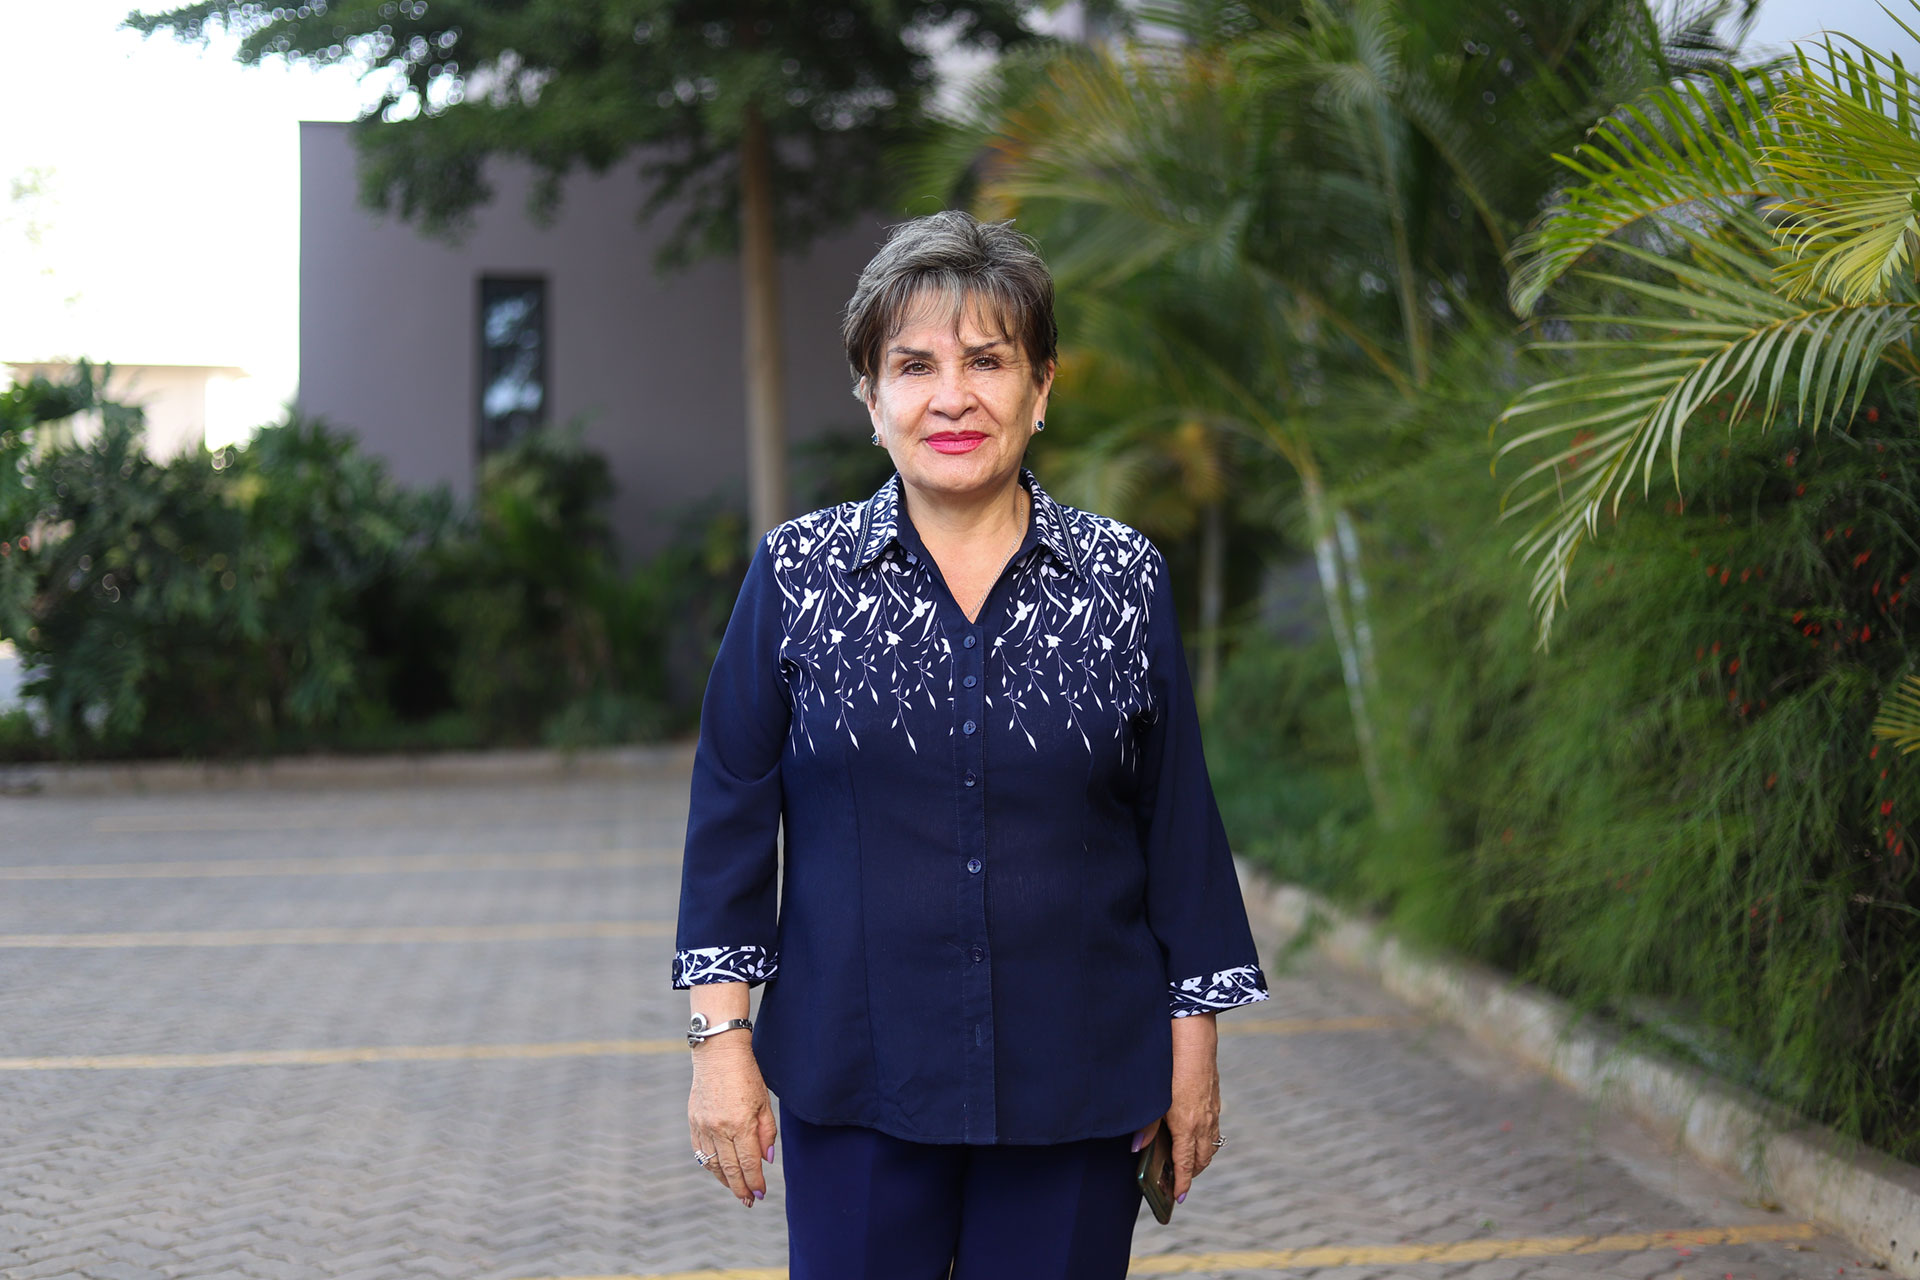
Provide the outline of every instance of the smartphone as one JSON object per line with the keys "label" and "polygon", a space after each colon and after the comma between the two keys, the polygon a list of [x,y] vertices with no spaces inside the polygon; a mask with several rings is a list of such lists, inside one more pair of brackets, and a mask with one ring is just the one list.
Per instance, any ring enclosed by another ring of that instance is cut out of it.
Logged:
{"label": "smartphone", "polygon": [[1141,1153],[1136,1172],[1136,1180],[1143,1196],[1158,1222],[1165,1225],[1169,1222],[1174,1206],[1173,1192],[1175,1180],[1171,1134],[1168,1127],[1163,1121],[1157,1128],[1154,1138]]}

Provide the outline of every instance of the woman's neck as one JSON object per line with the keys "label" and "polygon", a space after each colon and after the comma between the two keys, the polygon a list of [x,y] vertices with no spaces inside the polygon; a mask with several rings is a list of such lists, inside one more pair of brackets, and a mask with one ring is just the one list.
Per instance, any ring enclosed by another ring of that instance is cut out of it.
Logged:
{"label": "woman's neck", "polygon": [[1016,472],[1005,484],[985,494],[928,494],[902,482],[902,498],[915,530],[930,553],[940,560],[942,551],[972,546],[985,540],[997,543],[1025,534],[1030,499]]}

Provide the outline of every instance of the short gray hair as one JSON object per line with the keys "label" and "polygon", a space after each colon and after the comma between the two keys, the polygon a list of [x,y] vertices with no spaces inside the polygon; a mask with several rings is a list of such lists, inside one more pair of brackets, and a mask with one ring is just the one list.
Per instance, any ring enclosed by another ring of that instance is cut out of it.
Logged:
{"label": "short gray hair", "polygon": [[1009,222],[981,223],[962,210],[947,210],[895,225],[881,248],[863,270],[843,317],[843,342],[856,385],[878,374],[887,340],[899,332],[911,308],[928,293],[944,295],[952,303],[956,325],[968,303],[979,303],[1001,323],[1003,335],[1023,348],[1036,381],[1044,379],[1047,364],[1055,359],[1057,346],[1052,279],[1032,239],[1014,230]]}

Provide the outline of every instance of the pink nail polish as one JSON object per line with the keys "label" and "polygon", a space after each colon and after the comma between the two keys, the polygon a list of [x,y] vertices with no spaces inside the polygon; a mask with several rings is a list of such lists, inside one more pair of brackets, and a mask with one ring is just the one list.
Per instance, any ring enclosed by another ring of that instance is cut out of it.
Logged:
{"label": "pink nail polish", "polygon": [[753,1191],[753,1197],[757,1200],[763,1199],[765,1194],[764,1190],[757,1189]]}
{"label": "pink nail polish", "polygon": [[1176,1203],[1183,1203],[1187,1197],[1187,1193],[1182,1193],[1176,1197]]}
{"label": "pink nail polish", "polygon": [[767,1162],[772,1162],[774,1149],[771,1144],[765,1149],[765,1158]]}

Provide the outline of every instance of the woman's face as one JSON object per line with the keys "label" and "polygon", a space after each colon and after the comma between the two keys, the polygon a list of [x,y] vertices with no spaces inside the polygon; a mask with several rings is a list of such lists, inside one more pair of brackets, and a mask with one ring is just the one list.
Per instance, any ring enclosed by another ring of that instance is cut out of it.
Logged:
{"label": "woman's face", "polygon": [[996,493],[1016,477],[1036,420],[1043,417],[1053,374],[1051,364],[1037,381],[1022,347],[977,307],[965,305],[956,325],[951,304],[942,296],[930,296],[910,310],[900,332],[887,342],[877,376],[868,382],[866,398],[874,428],[905,483],[928,496],[964,497]]}

